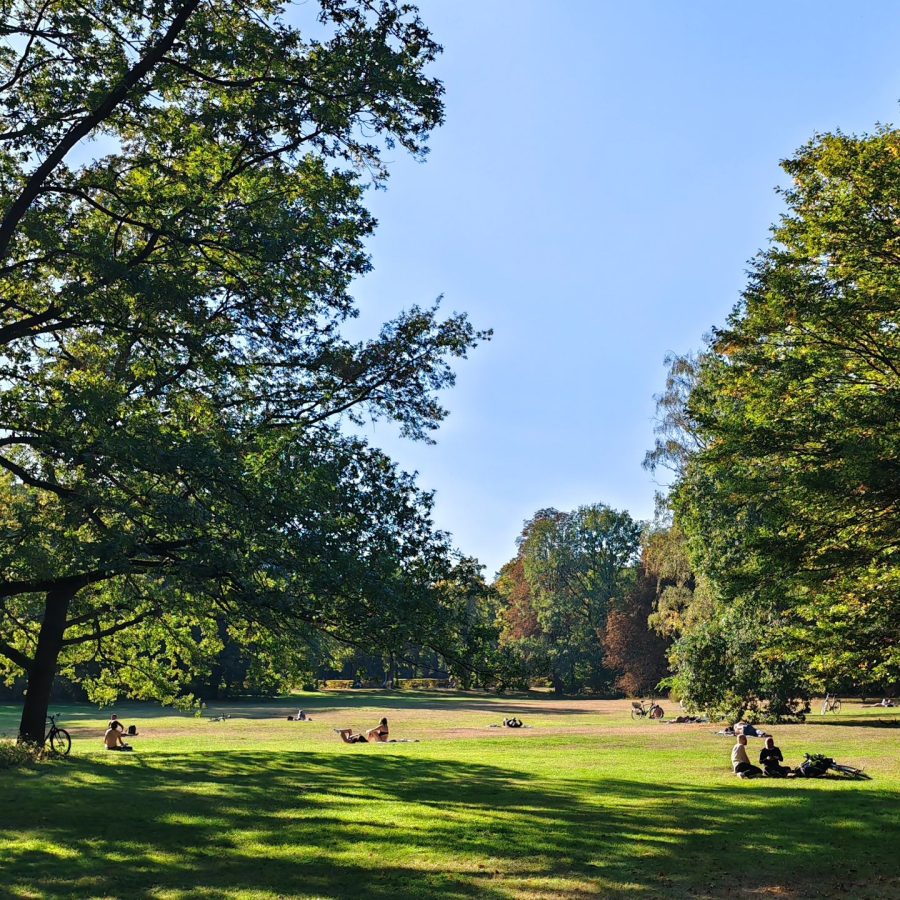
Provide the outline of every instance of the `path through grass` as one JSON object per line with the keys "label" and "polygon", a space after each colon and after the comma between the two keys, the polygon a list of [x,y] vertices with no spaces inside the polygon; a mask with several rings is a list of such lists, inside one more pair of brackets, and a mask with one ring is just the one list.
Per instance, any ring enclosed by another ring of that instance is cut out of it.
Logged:
{"label": "path through grass", "polygon": [[[143,706],[118,709],[125,722],[137,721],[141,731],[133,755],[105,753],[99,743],[106,716],[89,707],[63,707],[63,720],[74,736],[71,759],[0,774],[0,895],[12,897],[314,897],[437,898],[721,896],[829,896],[886,898],[900,896],[898,812],[900,792],[899,711],[864,710],[847,704],[841,716],[773,730],[789,762],[814,749],[869,770],[873,781],[740,781],[727,770],[731,739],[714,735],[715,728],[630,721],[627,702],[353,692],[210,710],[233,716],[220,723]],[[419,743],[350,746],[340,743],[333,726],[370,727],[387,714],[395,737],[419,738]],[[518,732],[488,727],[513,712],[533,727]],[[0,733],[14,734],[18,710],[0,706]],[[284,720],[300,704],[314,716],[303,725]]]}

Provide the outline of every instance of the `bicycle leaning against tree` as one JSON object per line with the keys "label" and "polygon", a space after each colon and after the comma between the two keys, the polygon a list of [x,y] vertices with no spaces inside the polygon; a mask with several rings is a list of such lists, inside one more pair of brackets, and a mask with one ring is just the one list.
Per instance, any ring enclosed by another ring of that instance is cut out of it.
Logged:
{"label": "bicycle leaning against tree", "polygon": [[43,746],[49,745],[53,753],[64,756],[69,754],[71,747],[71,738],[68,732],[64,729],[58,726],[56,720],[58,716],[48,715],[47,720],[50,726],[44,738]]}

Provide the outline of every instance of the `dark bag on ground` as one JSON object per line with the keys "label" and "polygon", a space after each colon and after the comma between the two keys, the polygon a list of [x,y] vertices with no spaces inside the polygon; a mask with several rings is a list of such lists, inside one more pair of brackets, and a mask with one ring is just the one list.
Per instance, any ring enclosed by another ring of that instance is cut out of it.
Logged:
{"label": "dark bag on ground", "polygon": [[833,760],[825,757],[818,756],[806,759],[797,769],[797,773],[803,777],[821,777],[825,776]]}
{"label": "dark bag on ground", "polygon": [[131,736],[137,735],[137,727],[133,724],[128,726],[127,730],[127,734]]}

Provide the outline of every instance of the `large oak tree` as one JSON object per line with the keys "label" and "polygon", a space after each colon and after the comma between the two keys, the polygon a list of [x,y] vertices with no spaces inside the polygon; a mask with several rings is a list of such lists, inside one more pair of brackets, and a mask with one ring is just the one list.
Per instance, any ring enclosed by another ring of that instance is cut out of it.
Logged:
{"label": "large oak tree", "polygon": [[3,0],[0,8],[0,283],[0,649],[8,673],[25,672],[29,681],[20,735],[40,741],[53,672],[84,663],[99,681],[126,682],[143,695],[174,694],[180,672],[192,668],[224,615],[235,627],[315,640],[318,633],[353,642],[440,642],[453,618],[435,585],[449,571],[447,540],[430,526],[428,498],[383,456],[341,432],[342,422],[387,416],[412,438],[426,438],[444,414],[434,392],[454,380],[447,359],[464,355],[480,337],[462,315],[440,320],[434,309],[411,308],[363,343],[344,339],[341,326],[355,314],[349,283],[370,267],[363,243],[375,224],[361,203],[364,180],[383,180],[382,149],[395,144],[421,156],[428,132],[442,120],[441,86],[427,71],[439,50],[413,7],[390,0],[322,0],[304,29],[290,22],[282,3],[220,0]]}

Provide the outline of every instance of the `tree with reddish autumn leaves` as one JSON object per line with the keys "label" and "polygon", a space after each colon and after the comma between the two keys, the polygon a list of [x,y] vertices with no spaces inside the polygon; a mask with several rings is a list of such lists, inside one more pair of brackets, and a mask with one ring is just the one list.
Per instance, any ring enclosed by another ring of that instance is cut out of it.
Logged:
{"label": "tree with reddish autumn leaves", "polygon": [[602,691],[611,689],[614,675],[604,665],[603,637],[610,611],[627,595],[633,583],[639,548],[641,526],[627,512],[614,510],[603,504],[594,504],[566,513],[553,509],[541,510],[524,525],[516,558],[505,567],[496,585],[504,604],[504,640],[517,648],[533,675],[549,678],[556,692],[572,693],[583,690]]}
{"label": "tree with reddish autumn leaves", "polygon": [[648,621],[657,599],[656,579],[648,574],[642,563],[634,588],[610,609],[604,635],[605,665],[617,674],[614,686],[628,695],[634,696],[653,692],[668,671],[666,655],[667,641],[649,627]]}

